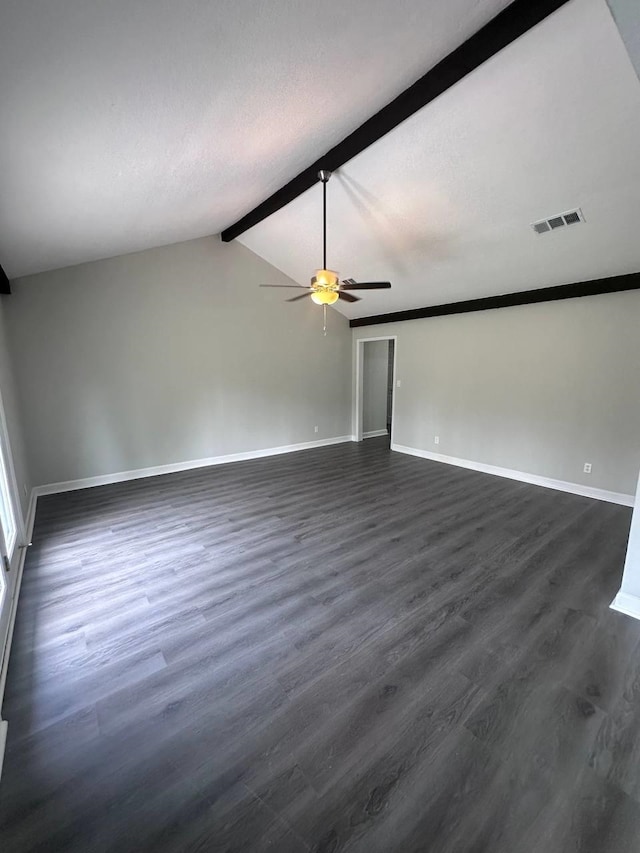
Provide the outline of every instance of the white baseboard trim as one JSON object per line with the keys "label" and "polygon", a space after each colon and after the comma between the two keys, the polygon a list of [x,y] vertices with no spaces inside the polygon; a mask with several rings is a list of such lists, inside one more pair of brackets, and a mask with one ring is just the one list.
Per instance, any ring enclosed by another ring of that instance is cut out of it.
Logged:
{"label": "white baseboard trim", "polygon": [[30,544],[33,533],[37,503],[37,493],[35,489],[32,488],[25,521],[25,534],[26,544]]}
{"label": "white baseboard trim", "polygon": [[381,436],[388,435],[388,431],[385,427],[385,429],[376,430],[365,432],[363,434],[363,439]]}
{"label": "white baseboard trim", "polygon": [[[1,712],[14,631],[18,604],[27,551],[24,547],[20,553],[17,569],[18,575],[10,612],[9,623],[6,646],[2,654],[2,666],[0,672],[0,712]],[[33,533],[37,501],[36,490],[32,488],[25,523],[25,544],[30,544]],[[0,780],[2,775],[2,770],[8,723],[0,718]]]}
{"label": "white baseboard trim", "polygon": [[149,477],[178,472],[283,454],[349,442],[354,439],[350,434],[331,438],[269,448],[181,462],[119,472],[92,477],[37,486],[35,492],[37,496],[53,494]]}
{"label": "white baseboard trim", "polygon": [[8,726],[6,721],[0,720],[0,780],[2,776],[2,771],[5,748],[6,745],[7,731]]}
{"label": "white baseboard trim", "polygon": [[640,597],[624,592],[621,589],[617,594],[609,608],[640,620]]}
{"label": "white baseboard trim", "polygon": [[537,475],[449,456],[398,444],[392,443],[391,450],[415,456],[426,459],[494,475],[527,483],[617,504],[633,507],[635,500],[634,495],[614,492],[570,482],[552,479]]}

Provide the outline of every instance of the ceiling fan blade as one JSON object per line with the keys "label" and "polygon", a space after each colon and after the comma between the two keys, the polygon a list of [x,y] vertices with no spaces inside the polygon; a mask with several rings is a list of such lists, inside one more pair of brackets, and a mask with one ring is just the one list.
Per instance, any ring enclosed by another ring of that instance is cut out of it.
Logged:
{"label": "ceiling fan blade", "polygon": [[341,290],[355,290],[378,289],[387,289],[391,288],[391,282],[369,282],[357,283],[351,279],[346,279],[341,286]]}
{"label": "ceiling fan blade", "polygon": [[352,296],[351,294],[341,291],[339,293],[339,299],[349,302],[353,302],[360,301],[359,297]]}
{"label": "ceiling fan blade", "polygon": [[310,289],[306,286],[296,285],[264,284],[260,284],[259,287],[280,288],[297,288]]}
{"label": "ceiling fan blade", "polygon": [[307,297],[311,295],[311,291],[307,292],[298,296],[287,299],[286,302],[294,302]]}

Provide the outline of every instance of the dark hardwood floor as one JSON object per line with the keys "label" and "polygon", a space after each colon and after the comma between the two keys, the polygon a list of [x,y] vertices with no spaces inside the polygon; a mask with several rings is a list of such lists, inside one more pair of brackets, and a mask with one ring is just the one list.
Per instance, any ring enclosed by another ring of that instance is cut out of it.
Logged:
{"label": "dark hardwood floor", "polygon": [[350,444],[42,498],[26,566],[4,709],[10,731],[0,792],[0,847],[3,853],[110,853],[188,851],[427,853],[630,853],[640,849],[640,623],[608,609],[619,585],[631,512],[625,508],[391,453],[381,438]]}

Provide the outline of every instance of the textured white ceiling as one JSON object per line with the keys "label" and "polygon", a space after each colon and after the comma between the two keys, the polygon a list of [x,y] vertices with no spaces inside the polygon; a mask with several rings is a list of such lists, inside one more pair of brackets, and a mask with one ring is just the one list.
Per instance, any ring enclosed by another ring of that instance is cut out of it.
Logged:
{"label": "textured white ceiling", "polygon": [[[343,314],[353,317],[640,271],[640,84],[604,0],[573,0],[341,169],[329,183],[329,266],[359,280],[391,278],[393,290],[367,294],[356,306],[339,305]],[[321,265],[320,215],[321,191],[318,185],[239,239],[294,279],[306,284],[314,268]],[[530,222],[580,206],[588,222],[539,237],[531,230]],[[281,298],[286,291],[266,291],[263,298]]]}
{"label": "textured white ceiling", "polygon": [[3,0],[0,20],[0,261],[11,277],[215,233],[229,225],[340,140],[506,6],[509,0],[362,0],[214,0]]}

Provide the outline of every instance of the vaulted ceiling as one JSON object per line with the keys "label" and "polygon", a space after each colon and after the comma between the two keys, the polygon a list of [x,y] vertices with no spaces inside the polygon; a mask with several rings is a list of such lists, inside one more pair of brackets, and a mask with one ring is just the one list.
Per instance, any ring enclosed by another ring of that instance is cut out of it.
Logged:
{"label": "vaulted ceiling", "polygon": [[[507,6],[509,0],[326,0],[317,4],[288,0],[219,0],[215,3],[123,0],[100,4],[76,0],[4,0],[0,34],[0,261],[11,277],[221,232],[333,146]],[[640,169],[640,85],[605,0],[572,0],[343,167],[329,182],[329,266],[357,279],[391,278],[393,290],[369,294],[354,306],[339,306],[350,317],[639,271]],[[240,237],[244,244],[304,285],[321,261],[321,195],[319,184]],[[581,206],[586,222],[537,237],[530,222]],[[261,299],[282,299],[282,292],[263,290]]]}
{"label": "vaulted ceiling", "polygon": [[218,233],[363,122],[507,5],[509,0],[333,0],[300,3],[295,0],[110,0],[106,3],[77,0],[3,0],[0,21],[0,260],[10,277]]}
{"label": "vaulted ceiling", "polygon": [[[640,271],[640,242],[637,238],[640,204],[640,83],[604,0],[572,0],[343,167],[329,181],[328,265],[343,275],[361,280],[391,279],[393,290],[369,293],[356,305],[340,305],[340,311],[352,318]],[[300,283],[306,283],[314,267],[321,266],[320,218],[321,192],[318,185],[240,237],[243,243]],[[539,236],[530,223],[580,207],[587,221]]]}

